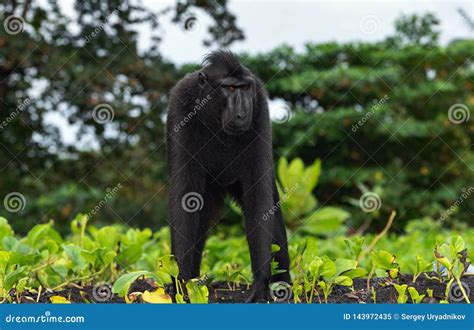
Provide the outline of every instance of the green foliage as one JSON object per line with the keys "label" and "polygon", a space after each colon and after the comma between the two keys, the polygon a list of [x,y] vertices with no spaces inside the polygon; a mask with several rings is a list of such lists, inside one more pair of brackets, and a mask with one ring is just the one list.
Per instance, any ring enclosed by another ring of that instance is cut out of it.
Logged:
{"label": "green foliage", "polygon": [[412,301],[413,303],[418,304],[422,302],[426,295],[420,295],[417,290],[413,287],[409,287],[408,290],[409,293]]}
{"label": "green foliage", "polygon": [[383,270],[387,272],[390,278],[398,278],[400,269],[399,264],[395,262],[396,256],[389,252],[382,250],[374,251],[371,253],[372,261],[375,267]]}
{"label": "green foliage", "polygon": [[468,265],[467,260],[467,251],[465,248],[465,242],[461,236],[452,236],[449,243],[444,243],[435,247],[434,253],[436,260],[436,262],[442,265],[447,269],[449,281],[446,288],[446,297],[448,293],[455,280],[466,302],[470,303],[468,295],[461,282],[461,277],[464,273]]}
{"label": "green foliage", "polygon": [[[371,229],[382,229],[385,220],[394,208],[403,217],[397,220],[397,227],[402,229],[407,220],[426,216],[442,220],[445,225],[456,225],[460,222],[469,223],[474,206],[472,198],[464,199],[448,217],[442,218],[445,211],[459,199],[468,182],[474,182],[473,172],[469,167],[474,161],[472,147],[473,120],[456,125],[449,121],[448,111],[454,104],[464,104],[471,112],[474,105],[472,76],[474,72],[468,60],[474,48],[474,40],[459,40],[444,47],[436,45],[428,46],[411,42],[394,49],[384,43],[376,44],[361,43],[340,45],[336,44],[310,44],[302,54],[286,49],[285,66],[292,68],[272,79],[272,72],[263,71],[263,60],[251,68],[267,75],[270,98],[284,98],[292,107],[293,116],[290,121],[274,126],[274,143],[278,154],[289,158],[300,157],[308,166],[317,158],[324,159],[325,173],[319,179],[315,194],[322,203],[353,206],[348,224],[353,228],[371,221]],[[376,191],[381,198],[381,208],[376,212],[366,213],[355,203],[361,196],[361,183],[370,191]],[[272,61],[269,54],[265,61]]]}
{"label": "green foliage", "polygon": [[413,282],[416,282],[417,279],[421,274],[423,272],[429,271],[432,265],[430,262],[425,261],[422,257],[416,256],[416,264],[415,268],[413,272]]}
{"label": "green foliage", "polygon": [[285,158],[281,158],[278,163],[277,171],[279,182],[278,187],[281,200],[281,208],[288,227],[294,230],[298,229],[306,233],[314,235],[329,235],[335,233],[349,216],[349,213],[340,208],[327,206],[316,209],[317,203],[317,199],[314,197],[313,192],[318,183],[321,170],[321,163],[319,159],[315,161],[312,165],[306,167],[301,159],[295,158],[289,163]]}
{"label": "green foliage", "polygon": [[394,283],[394,288],[395,288],[398,294],[397,299],[397,303],[402,304],[406,303],[408,299],[407,290],[408,285],[406,284],[401,285],[395,284]]}
{"label": "green foliage", "polygon": [[440,23],[439,19],[431,13],[429,13],[422,16],[415,15],[403,16],[397,19],[395,23],[395,27],[397,33],[393,41],[397,44],[412,44],[432,46],[436,44],[440,33],[439,31],[435,30]]}
{"label": "green foliage", "polygon": [[[322,280],[318,282],[318,284],[322,291],[324,296],[325,302],[327,302],[328,297],[332,290],[334,285],[351,286],[353,285],[352,279],[356,277],[360,277],[361,273],[350,272],[356,270],[357,265],[357,261],[346,259],[337,259],[333,261],[326,256],[324,256],[322,260],[322,264],[321,273]],[[349,274],[353,277],[347,275]]]}
{"label": "green foliage", "polygon": [[199,280],[193,280],[189,281],[186,283],[186,287],[189,298],[190,303],[207,303],[208,301],[209,291],[206,285],[200,284]]}
{"label": "green foliage", "polygon": [[[12,301],[13,297],[9,293],[13,288],[17,294],[25,290],[36,292],[41,289],[60,289],[72,284],[84,286],[102,282],[113,284],[112,291],[130,301],[134,300],[129,294],[130,286],[139,278],[152,280],[161,288],[180,273],[177,264],[170,252],[169,230],[165,228],[153,233],[149,229],[139,230],[119,225],[96,227],[90,224],[84,215],[78,215],[71,224],[70,234],[65,237],[56,232],[53,221],[33,227],[25,236],[16,236],[5,219],[0,219],[1,244],[0,253],[0,300]],[[428,265],[435,260],[447,266],[449,273],[441,278],[450,287],[462,274],[460,266],[468,257],[464,249],[474,248],[474,229],[464,229],[465,240],[459,239],[459,232],[443,229],[427,231],[434,226],[431,220],[413,220],[409,225],[410,231],[406,234],[398,236],[390,235],[382,237],[377,244],[379,250],[373,251],[371,257],[355,260],[366,247],[362,238],[357,236],[349,238],[342,234],[327,238],[322,238],[294,233],[289,238],[289,246],[294,298],[296,302],[327,299],[336,285],[351,286],[354,278],[364,277],[374,268],[390,275],[411,272],[413,268],[428,270]],[[225,236],[221,233],[209,238],[203,259],[202,272],[207,279],[250,284],[252,280],[249,253],[244,236]],[[186,291],[190,302],[206,303],[209,292],[206,286],[208,280],[197,279],[184,287],[180,280],[175,283],[178,289],[177,302],[184,302]],[[162,291],[145,298],[151,300],[166,300]],[[423,300],[408,289],[413,301]],[[417,242],[416,253],[410,242]],[[367,235],[366,241],[372,241],[372,235]],[[396,251],[396,263],[394,254],[387,251]],[[437,253],[433,255],[435,245]],[[415,266],[415,257],[419,264]],[[451,237],[446,244],[446,237]]]}

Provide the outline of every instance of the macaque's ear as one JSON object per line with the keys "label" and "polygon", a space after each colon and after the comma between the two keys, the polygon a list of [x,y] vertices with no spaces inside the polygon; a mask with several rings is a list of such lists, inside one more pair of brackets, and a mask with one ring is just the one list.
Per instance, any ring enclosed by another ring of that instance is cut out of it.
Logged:
{"label": "macaque's ear", "polygon": [[208,79],[208,77],[204,72],[200,71],[198,75],[199,75],[199,85],[200,87],[204,87]]}

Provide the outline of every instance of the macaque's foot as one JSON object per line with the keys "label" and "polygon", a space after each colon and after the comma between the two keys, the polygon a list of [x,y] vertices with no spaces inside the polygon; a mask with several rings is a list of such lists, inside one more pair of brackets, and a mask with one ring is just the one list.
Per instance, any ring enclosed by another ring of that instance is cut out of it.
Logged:
{"label": "macaque's foot", "polygon": [[270,291],[268,283],[265,283],[261,281],[257,282],[254,282],[252,285],[249,297],[246,300],[247,303],[266,303],[271,300]]}

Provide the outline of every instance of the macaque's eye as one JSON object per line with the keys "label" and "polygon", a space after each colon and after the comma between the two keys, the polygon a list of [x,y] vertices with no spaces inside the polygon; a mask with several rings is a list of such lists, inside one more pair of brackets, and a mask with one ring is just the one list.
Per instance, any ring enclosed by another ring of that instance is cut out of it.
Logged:
{"label": "macaque's eye", "polygon": [[228,90],[232,92],[234,92],[236,88],[234,87],[236,86],[228,86]]}
{"label": "macaque's eye", "polygon": [[249,85],[245,85],[241,88],[243,88],[243,90],[248,90],[249,89]]}

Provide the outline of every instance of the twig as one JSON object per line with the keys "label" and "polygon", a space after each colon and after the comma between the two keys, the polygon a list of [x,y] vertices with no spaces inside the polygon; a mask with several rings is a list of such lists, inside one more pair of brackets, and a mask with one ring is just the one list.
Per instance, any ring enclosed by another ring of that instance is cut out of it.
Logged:
{"label": "twig", "polygon": [[394,209],[391,213],[387,223],[383,229],[373,240],[369,247],[362,252],[357,259],[357,261],[359,261],[363,259],[368,253],[372,251],[374,247],[377,243],[387,232],[391,226],[394,220],[396,215],[396,211]]}
{"label": "twig", "polygon": [[95,273],[88,275],[71,279],[64,282],[51,289],[52,290],[54,291],[64,286],[66,286],[72,283],[95,277],[96,276],[101,275],[99,274],[103,273],[106,268],[106,267],[101,270]]}

